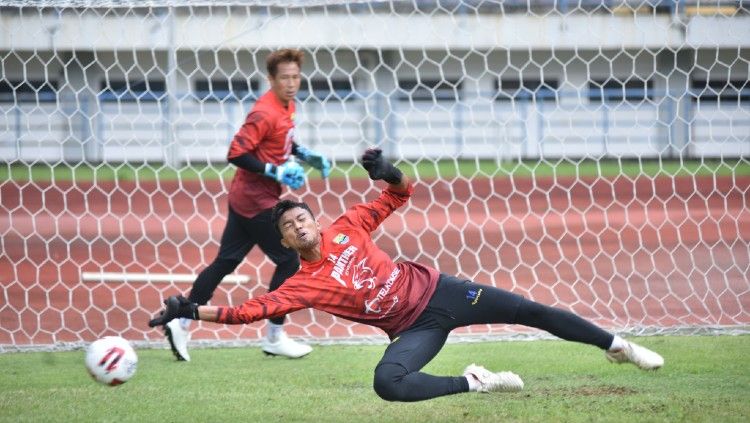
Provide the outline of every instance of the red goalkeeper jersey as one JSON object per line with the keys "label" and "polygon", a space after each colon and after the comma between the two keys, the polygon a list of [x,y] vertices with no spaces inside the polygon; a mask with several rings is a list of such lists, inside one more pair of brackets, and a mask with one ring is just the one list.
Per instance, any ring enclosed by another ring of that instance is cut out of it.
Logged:
{"label": "red goalkeeper jersey", "polygon": [[239,306],[220,308],[218,322],[231,324],[246,323],[284,315],[305,308],[314,308],[346,319],[380,328],[392,337],[410,326],[424,310],[435,290],[439,274],[435,269],[412,262],[394,263],[389,256],[374,244],[370,235],[393,211],[405,203],[414,189],[410,185],[407,192],[398,192],[387,188],[373,201],[352,207],[323,232],[321,241],[322,259],[316,262],[302,261],[301,269],[275,291],[249,300]]}
{"label": "red goalkeeper jersey", "polygon": [[[292,151],[292,144],[294,140],[294,123],[295,105],[292,101],[285,108],[272,91],[267,91],[255,104],[231,142],[227,158],[231,159],[249,152],[262,162],[278,165],[287,161]],[[282,189],[279,183],[263,175],[238,168],[232,181],[229,192],[229,203],[233,210],[246,217],[251,218],[264,210],[272,207],[278,202]]]}

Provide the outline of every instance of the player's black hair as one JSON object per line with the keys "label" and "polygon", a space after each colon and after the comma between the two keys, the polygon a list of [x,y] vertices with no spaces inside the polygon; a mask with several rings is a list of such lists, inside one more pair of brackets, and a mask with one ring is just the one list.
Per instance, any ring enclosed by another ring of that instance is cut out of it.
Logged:
{"label": "player's black hair", "polygon": [[291,209],[298,207],[308,211],[309,214],[314,217],[313,212],[307,204],[303,202],[297,202],[290,200],[280,200],[273,208],[271,214],[271,218],[273,226],[277,233],[282,234],[278,225],[281,217],[285,212]]}

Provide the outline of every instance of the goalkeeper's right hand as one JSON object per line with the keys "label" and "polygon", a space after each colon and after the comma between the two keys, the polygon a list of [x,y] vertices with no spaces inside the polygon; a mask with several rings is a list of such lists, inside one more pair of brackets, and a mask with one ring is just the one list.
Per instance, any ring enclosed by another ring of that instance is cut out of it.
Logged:
{"label": "goalkeeper's right hand", "polygon": [[277,166],[270,163],[267,163],[265,167],[264,175],[282,184],[288,185],[293,191],[303,186],[305,182],[305,175],[304,170],[301,165],[294,161],[288,161],[285,163]]}
{"label": "goalkeeper's right hand", "polygon": [[198,310],[199,304],[191,302],[181,295],[174,295],[164,300],[165,308],[155,317],[148,322],[149,327],[163,326],[170,321],[176,318],[186,318],[195,320],[199,320]]}

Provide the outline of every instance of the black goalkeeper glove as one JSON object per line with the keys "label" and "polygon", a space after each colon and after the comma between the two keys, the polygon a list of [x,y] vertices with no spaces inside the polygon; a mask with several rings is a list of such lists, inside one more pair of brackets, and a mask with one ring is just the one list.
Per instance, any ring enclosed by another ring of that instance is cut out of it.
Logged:
{"label": "black goalkeeper glove", "polygon": [[149,327],[163,326],[170,321],[176,318],[186,318],[196,320],[198,320],[198,304],[190,302],[183,295],[174,295],[164,300],[165,308],[154,318],[149,321]]}
{"label": "black goalkeeper glove", "polygon": [[382,155],[382,150],[378,148],[370,148],[365,151],[361,158],[361,163],[372,180],[383,180],[390,184],[396,185],[400,183],[403,175],[401,171],[383,158]]}

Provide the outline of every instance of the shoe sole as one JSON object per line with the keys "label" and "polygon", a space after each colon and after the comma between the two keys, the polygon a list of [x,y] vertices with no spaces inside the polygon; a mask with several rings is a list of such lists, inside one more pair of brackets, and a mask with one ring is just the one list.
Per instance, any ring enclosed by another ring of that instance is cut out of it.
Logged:
{"label": "shoe sole", "polygon": [[166,337],[170,346],[171,350],[177,361],[188,361],[179,353],[174,344],[173,336],[171,330],[168,326],[165,325],[164,328]]}
{"label": "shoe sole", "polygon": [[291,359],[295,359],[302,358],[308,355],[310,353],[309,352],[299,356],[294,357],[280,354],[278,354],[263,350],[263,354],[267,356],[274,357],[285,357]]}

